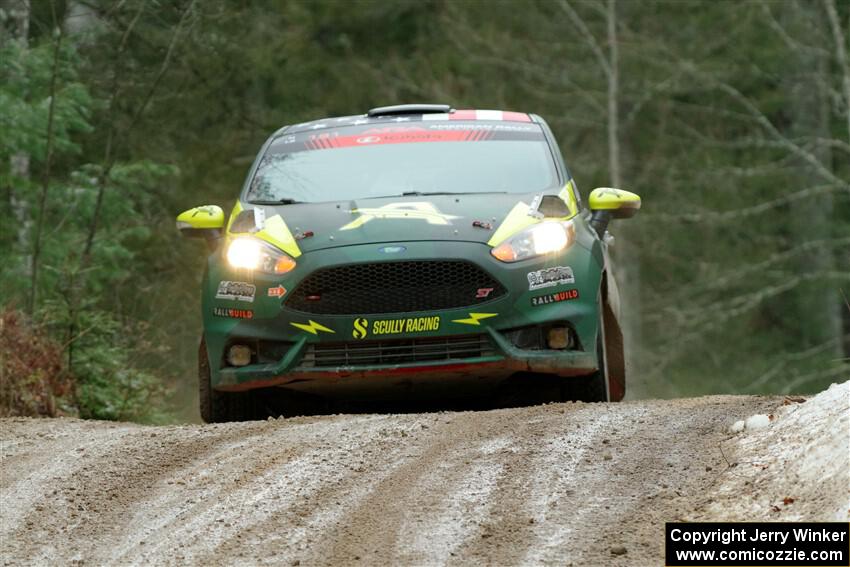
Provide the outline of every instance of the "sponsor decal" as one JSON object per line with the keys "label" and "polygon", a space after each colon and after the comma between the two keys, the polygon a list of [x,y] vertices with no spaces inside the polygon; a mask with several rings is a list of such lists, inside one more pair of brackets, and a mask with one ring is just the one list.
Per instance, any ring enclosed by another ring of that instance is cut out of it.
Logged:
{"label": "sponsor decal", "polygon": [[378,252],[390,254],[400,253],[406,251],[407,247],[398,245],[399,246],[385,246],[378,249]]}
{"label": "sponsor decal", "polygon": [[379,208],[357,208],[349,212],[361,214],[358,218],[340,228],[340,230],[349,230],[357,228],[375,219],[424,220],[430,224],[439,225],[449,225],[451,220],[461,217],[440,213],[432,203],[426,202],[403,202],[401,203],[392,203]]}
{"label": "sponsor decal", "polygon": [[469,325],[480,326],[480,321],[485,319],[498,316],[498,313],[469,313],[469,318],[454,320],[452,322]]}
{"label": "sponsor decal", "polygon": [[368,319],[360,318],[355,319],[352,332],[352,336],[357,339],[363,339],[371,335],[379,336],[382,335],[389,335],[435,331],[439,330],[441,321],[440,316],[429,316],[425,317],[419,317],[407,318],[374,320],[370,322]]}
{"label": "sponsor decal", "polygon": [[569,289],[571,290],[562,291],[541,296],[531,297],[531,306],[538,306],[576,299],[579,297],[579,293],[577,289]]}
{"label": "sponsor decal", "polygon": [[307,324],[291,322],[291,325],[299,329],[317,336],[319,332],[335,333],[335,331],[314,321],[309,320]]}
{"label": "sponsor decal", "polygon": [[287,291],[285,287],[280,284],[279,286],[267,289],[267,293],[268,297],[283,297]]}
{"label": "sponsor decal", "polygon": [[254,301],[256,286],[247,282],[233,281],[220,281],[215,298],[250,302]]}
{"label": "sponsor decal", "polygon": [[600,196],[610,196],[619,199],[623,199],[623,194],[615,188],[604,188],[597,194]]}
{"label": "sponsor decal", "polygon": [[492,288],[479,288],[476,293],[476,298],[487,298],[494,290],[494,288],[490,287]]}
{"label": "sponsor decal", "polygon": [[365,338],[368,334],[368,320],[364,318],[357,318],[354,323],[353,327],[352,336],[357,339],[361,339]]}
{"label": "sponsor decal", "polygon": [[529,284],[529,290],[533,290],[567,284],[575,283],[575,280],[572,268],[567,266],[559,266],[527,273],[527,277]]}
{"label": "sponsor decal", "polygon": [[191,215],[193,219],[195,217],[199,214],[203,213],[209,216],[214,216],[217,212],[215,206],[206,205],[208,206],[204,206],[196,207],[192,215]]}
{"label": "sponsor decal", "polygon": [[213,315],[220,317],[243,319],[252,319],[254,314],[252,310],[231,308],[213,307]]}
{"label": "sponsor decal", "polygon": [[[475,124],[466,123],[462,124],[436,124],[428,125],[428,128],[435,130],[485,130],[513,132],[534,133],[535,134],[539,133],[539,128],[534,126],[498,124]],[[425,115],[428,116],[435,116],[433,115]]]}

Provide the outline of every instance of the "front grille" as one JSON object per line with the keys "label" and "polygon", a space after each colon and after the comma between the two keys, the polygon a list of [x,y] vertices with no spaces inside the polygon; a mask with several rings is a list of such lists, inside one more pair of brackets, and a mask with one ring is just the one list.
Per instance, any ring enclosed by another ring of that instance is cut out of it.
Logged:
{"label": "front grille", "polygon": [[464,335],[466,336],[389,340],[328,343],[310,343],[301,362],[302,367],[334,368],[344,366],[385,365],[473,358],[493,355],[495,351],[488,335]]}
{"label": "front grille", "polygon": [[400,313],[443,310],[475,306],[505,294],[505,288],[489,274],[471,262],[463,261],[400,261],[349,265],[320,269],[309,276],[287,297],[286,306],[295,310],[312,314],[335,315]]}

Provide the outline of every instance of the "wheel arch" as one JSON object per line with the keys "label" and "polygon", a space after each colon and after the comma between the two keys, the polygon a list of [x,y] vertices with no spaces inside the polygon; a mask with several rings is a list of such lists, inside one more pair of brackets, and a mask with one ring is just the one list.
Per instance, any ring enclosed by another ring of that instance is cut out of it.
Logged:
{"label": "wheel arch", "polygon": [[619,295],[616,287],[616,283],[605,269],[602,273],[600,293],[602,308],[602,322],[605,328],[605,364],[607,365],[609,401],[621,401],[625,394],[626,376],[624,342],[619,316]]}

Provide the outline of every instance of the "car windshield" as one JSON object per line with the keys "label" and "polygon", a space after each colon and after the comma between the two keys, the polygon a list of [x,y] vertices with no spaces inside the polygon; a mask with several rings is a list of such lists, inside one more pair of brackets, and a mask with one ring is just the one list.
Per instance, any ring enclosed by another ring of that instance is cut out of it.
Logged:
{"label": "car windshield", "polygon": [[540,127],[535,124],[475,121],[434,124],[426,123],[387,127],[383,126],[347,127],[281,136],[272,143],[261,160],[245,196],[246,201],[261,203],[319,202],[396,196],[404,194],[520,192],[524,193],[542,191],[558,186],[558,178],[551,152]]}

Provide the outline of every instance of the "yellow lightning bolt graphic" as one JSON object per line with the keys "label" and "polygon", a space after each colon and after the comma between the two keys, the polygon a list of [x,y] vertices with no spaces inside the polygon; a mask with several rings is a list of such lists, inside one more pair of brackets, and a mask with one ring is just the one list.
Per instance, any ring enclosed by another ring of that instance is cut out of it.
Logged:
{"label": "yellow lightning bolt graphic", "polygon": [[499,315],[496,313],[469,313],[470,317],[465,319],[452,320],[453,322],[471,325],[479,326],[481,320],[497,316]]}
{"label": "yellow lightning bolt graphic", "polygon": [[317,335],[319,330],[320,331],[331,333],[335,333],[336,332],[316,322],[309,320],[308,324],[296,323],[292,322],[291,325],[299,329],[303,330],[312,334]]}

